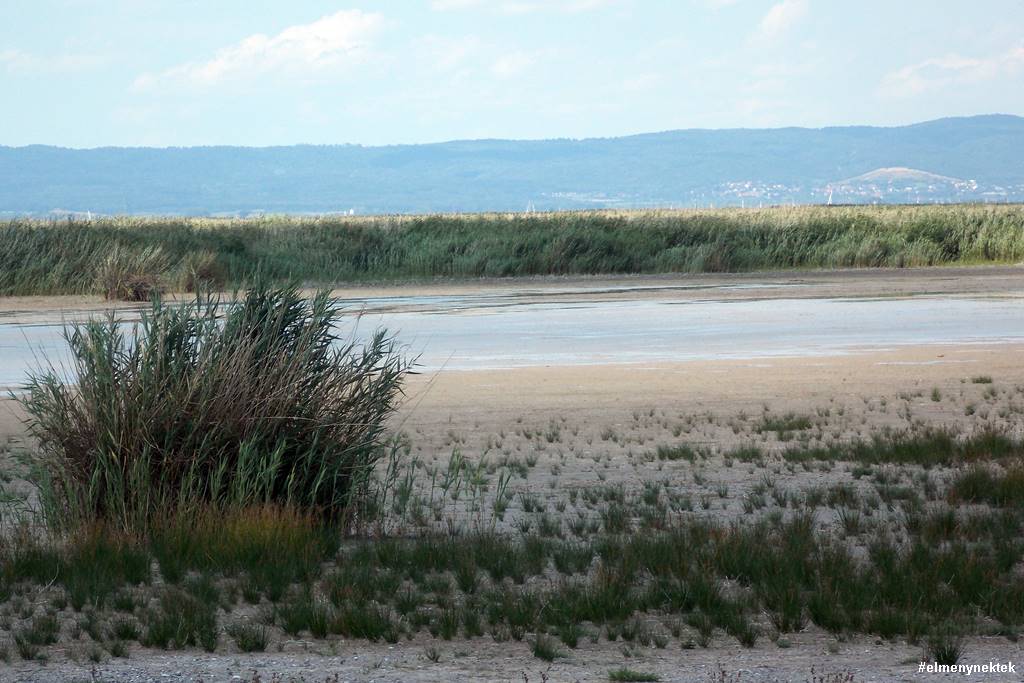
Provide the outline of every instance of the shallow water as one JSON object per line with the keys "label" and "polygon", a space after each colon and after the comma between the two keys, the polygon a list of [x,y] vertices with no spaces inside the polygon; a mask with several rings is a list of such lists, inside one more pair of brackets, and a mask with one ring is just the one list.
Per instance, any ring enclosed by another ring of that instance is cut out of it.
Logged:
{"label": "shallow water", "polygon": [[[923,297],[872,299],[802,299],[673,301],[669,298],[621,301],[587,297],[588,292],[606,294],[608,288],[578,289],[572,302],[549,301],[528,290],[513,293],[452,296],[388,297],[346,300],[346,307],[364,312],[353,333],[367,334],[381,324],[391,329],[419,360],[422,371],[506,368],[528,366],[627,363],[833,355],[919,344],[968,344],[1024,341],[1024,298]],[[63,320],[83,319],[84,315],[66,311],[53,323],[0,323],[0,386],[17,387],[44,356],[61,365],[68,357],[61,335]],[[137,319],[138,312],[119,312],[123,320]]]}

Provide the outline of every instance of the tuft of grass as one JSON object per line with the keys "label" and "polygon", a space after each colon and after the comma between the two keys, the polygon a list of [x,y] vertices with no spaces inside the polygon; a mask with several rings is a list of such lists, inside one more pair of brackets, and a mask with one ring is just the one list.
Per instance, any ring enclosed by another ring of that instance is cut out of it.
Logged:
{"label": "tuft of grass", "polygon": [[248,653],[265,651],[268,643],[268,633],[266,627],[261,625],[249,624],[239,624],[235,623],[228,626],[225,630],[228,635],[233,639],[240,651]]}
{"label": "tuft of grass", "polygon": [[150,554],[140,542],[118,531],[102,525],[93,524],[79,530],[78,534],[61,543],[42,539],[30,529],[16,529],[8,547],[0,543],[0,587],[19,581],[29,581],[43,585],[53,583],[64,586],[66,599],[77,612],[89,606],[102,608],[123,586],[150,583]]}
{"label": "tuft of grass", "polygon": [[157,297],[162,290],[166,274],[171,264],[160,245],[134,249],[117,244],[100,262],[96,278],[96,288],[109,300],[138,301],[150,301]]}
{"label": "tuft of grass", "polygon": [[321,563],[335,557],[341,533],[335,526],[321,522],[314,514],[272,505],[263,505],[244,508],[217,509],[208,507],[168,520],[150,531],[150,544],[165,581],[179,583],[189,571],[214,572],[231,577],[242,575],[244,591],[252,598],[264,595],[273,602],[278,602],[292,583],[309,581],[319,570]]}
{"label": "tuft of grass", "polygon": [[949,430],[929,428],[915,431],[888,432],[875,435],[871,439],[845,444],[809,447],[798,446],[786,450],[782,455],[787,462],[802,463],[817,461],[832,461],[855,462],[867,465],[886,464],[916,464],[924,467],[949,466],[963,462],[1015,458],[1024,455],[1024,440],[990,430],[975,433],[966,438],[958,438],[957,434]]}
{"label": "tuft of grass", "polygon": [[653,673],[642,672],[624,667],[609,671],[608,677],[610,681],[621,683],[651,683],[660,681],[660,676]]}
{"label": "tuft of grass", "polygon": [[666,460],[670,461],[683,460],[690,462],[694,462],[697,456],[693,448],[685,444],[681,444],[674,446],[658,445],[656,455],[659,460]]}
{"label": "tuft of grass", "polygon": [[52,615],[34,617],[29,625],[14,632],[13,638],[17,652],[22,659],[27,661],[39,659],[42,655],[42,647],[56,643],[60,632],[60,627],[56,617]]}
{"label": "tuft of grass", "polygon": [[811,428],[813,424],[810,417],[792,413],[788,413],[779,416],[765,414],[757,428],[758,432],[774,432],[779,435],[789,432],[806,430]]}
{"label": "tuft of grass", "polygon": [[113,637],[119,641],[137,641],[140,637],[140,631],[138,625],[133,619],[125,617],[114,620],[110,626],[110,631]]}
{"label": "tuft of grass", "polygon": [[1016,465],[1004,470],[977,464],[956,474],[951,483],[950,495],[953,499],[971,502],[985,502],[998,507],[1024,507],[1024,465]]}
{"label": "tuft of grass", "polygon": [[274,289],[257,287],[229,303],[202,296],[176,307],[158,301],[130,333],[112,318],[73,325],[65,333],[73,358],[74,377],[65,380],[53,367],[33,373],[21,401],[29,417],[28,428],[40,445],[36,479],[52,523],[68,526],[97,519],[132,530],[144,530],[154,522],[211,506],[243,507],[270,502],[339,517],[366,493],[370,474],[384,452],[384,422],[393,411],[408,364],[383,330],[363,342],[338,336],[343,310],[325,291],[307,300],[294,288]]}
{"label": "tuft of grass", "polygon": [[953,665],[958,663],[963,654],[963,639],[951,626],[945,625],[936,629],[929,635],[926,647],[926,654],[929,660],[944,665]]}
{"label": "tuft of grass", "polygon": [[179,589],[168,588],[161,595],[158,608],[150,611],[147,616],[147,627],[141,643],[148,647],[157,647],[163,649],[182,649],[192,646],[199,646],[210,653],[216,649],[218,641],[218,629],[214,605],[205,604],[191,595]]}
{"label": "tuft of grass", "polygon": [[544,661],[551,662],[562,655],[555,641],[545,634],[537,634],[531,644],[531,651],[534,656]]}

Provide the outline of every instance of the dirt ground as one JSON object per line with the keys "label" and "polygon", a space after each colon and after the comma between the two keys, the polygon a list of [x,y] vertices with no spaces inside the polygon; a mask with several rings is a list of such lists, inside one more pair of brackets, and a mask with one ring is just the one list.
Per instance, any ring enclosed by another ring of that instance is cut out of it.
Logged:
{"label": "dirt ground", "polygon": [[[1020,673],[1008,675],[917,673],[921,648],[864,639],[829,648],[830,640],[819,633],[798,633],[787,650],[770,643],[746,650],[721,641],[708,648],[652,650],[625,660],[618,647],[582,642],[570,657],[547,664],[531,656],[527,643],[492,643],[488,638],[440,644],[437,663],[426,658],[429,637],[391,646],[342,641],[331,651],[319,651],[314,643],[291,643],[289,652],[257,654],[157,653],[133,652],[130,659],[114,664],[75,663],[22,664],[0,669],[3,681],[59,683],[70,681],[142,683],[152,681],[213,681],[337,683],[352,682],[393,683],[439,681],[468,681],[518,683],[609,681],[608,671],[624,668],[655,674],[665,683],[777,683],[792,681],[802,683],[894,683],[900,681],[1020,681]],[[994,637],[971,640],[967,663],[1024,662],[1020,647]]]}
{"label": "dirt ground", "polygon": [[[430,468],[443,467],[455,451],[473,462],[530,462],[511,489],[535,495],[563,511],[568,490],[615,483],[634,493],[653,480],[691,501],[716,500],[696,513],[727,518],[743,514],[743,497],[768,475],[790,490],[845,482],[860,487],[847,467],[822,471],[781,467],[781,461],[735,465],[727,453],[738,445],[753,443],[774,455],[794,444],[823,445],[868,437],[881,431],[945,425],[966,432],[993,426],[1019,434],[1024,423],[1024,342],[866,349],[829,357],[547,367],[484,371],[446,371],[412,376],[393,428],[407,436],[412,455]],[[780,645],[765,638],[750,650],[721,635],[709,648],[681,649],[678,643],[625,657],[617,643],[587,642],[550,666],[532,656],[526,643],[495,643],[489,637],[440,643],[422,635],[394,646],[362,642],[280,641],[276,651],[252,656],[231,651],[169,653],[134,649],[128,659],[91,664],[71,645],[49,663],[0,662],[2,681],[290,681],[573,681],[608,680],[608,671],[622,667],[659,674],[660,680],[736,683],[743,681],[906,681],[951,680],[963,674],[917,673],[922,647],[860,636],[841,643],[812,626]],[[1024,268],[995,268],[693,277],[502,281],[388,288],[364,287],[336,292],[341,297],[403,297],[411,294],[478,295],[517,288],[524,297],[572,297],[574,288],[599,286],[607,297],[701,297],[704,286],[757,284],[752,288],[716,290],[715,296],[770,300],[782,294],[774,285],[797,282],[800,290],[786,289],[785,297],[892,296],[933,293],[1014,297],[1024,292]],[[100,310],[107,304],[86,297],[0,299],[3,321],[41,319],[71,311]],[[1013,662],[1024,671],[1023,645],[996,636],[969,639],[963,663]],[[17,405],[0,399],[0,449],[28,446]],[[695,462],[664,462],[652,456],[658,446],[690,445],[706,454]],[[805,416],[811,425],[788,434],[763,428],[767,417]],[[974,674],[966,680],[1021,681],[1021,674]],[[436,645],[441,659],[433,663],[423,653]],[[651,287],[624,293],[618,287]]]}

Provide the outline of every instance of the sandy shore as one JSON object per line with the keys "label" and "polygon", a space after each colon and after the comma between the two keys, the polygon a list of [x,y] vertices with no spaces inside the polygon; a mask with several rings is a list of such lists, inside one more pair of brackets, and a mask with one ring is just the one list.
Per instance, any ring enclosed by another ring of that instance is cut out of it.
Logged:
{"label": "sandy shore", "polygon": [[[607,364],[496,370],[451,370],[411,376],[393,428],[408,435],[413,455],[430,467],[441,468],[455,449],[472,461],[532,461],[510,488],[538,496],[550,509],[565,504],[566,491],[600,485],[619,485],[634,493],[652,481],[696,504],[714,501],[706,514],[729,518],[743,515],[743,497],[769,475],[790,491],[847,483],[867,495],[871,488],[842,467],[827,470],[782,468],[778,461],[734,466],[725,453],[737,444],[756,443],[771,454],[792,444],[758,427],[764,415],[807,415],[814,425],[797,435],[813,445],[862,438],[883,430],[928,425],[970,430],[988,426],[1020,432],[1024,400],[1024,342],[853,349],[847,355],[644,364]],[[607,680],[609,670],[623,666],[659,674],[662,681],[828,681],[884,681],[949,680],[961,677],[916,673],[922,647],[861,636],[839,643],[814,626],[791,637],[785,649],[765,639],[751,650],[723,636],[706,649],[680,650],[679,644],[626,659],[614,643],[584,644],[550,666],[534,658],[523,643],[493,643],[488,638],[438,644],[442,659],[435,664],[423,655],[431,640],[422,636],[394,646],[356,642],[281,641],[281,652],[249,656],[228,650],[211,656],[200,652],[166,653],[136,649],[129,660],[92,665],[81,660],[74,643],[48,665],[20,662],[0,665],[0,679],[20,681],[96,680],[101,681],[271,680],[290,681],[431,681],[438,680],[543,681]],[[573,300],[581,296],[631,299],[651,297],[772,299],[780,297],[868,297],[926,295],[1019,296],[1024,290],[1024,267],[906,271],[863,271],[702,277],[547,279],[338,289],[339,297],[482,296],[510,293],[533,300]],[[52,320],[69,312],[100,311],[109,304],[87,297],[0,299],[3,322]],[[975,638],[966,643],[966,663],[1023,660],[1020,645],[1001,638]],[[0,399],[0,450],[28,445],[17,405]],[[710,453],[695,462],[661,462],[650,455],[657,446],[683,443]],[[970,680],[1021,680],[975,674]],[[522,513],[513,506],[506,525]],[[918,473],[911,468],[903,475],[908,483]],[[715,492],[728,487],[728,498]]]}
{"label": "sandy shore", "polygon": [[[354,284],[333,289],[332,294],[340,299],[399,298],[418,296],[489,296],[514,295],[521,301],[572,301],[584,296],[590,299],[627,300],[669,297],[683,301],[713,298],[717,300],[767,300],[779,298],[880,297],[927,295],[999,296],[1024,293],[1024,266],[980,266],[947,268],[874,269],[762,272],[758,273],[639,276],[580,276],[466,280],[397,284]],[[96,294],[66,296],[0,297],[0,315],[3,322],[18,322],[30,320],[60,320],[62,312],[95,312],[146,308],[145,304],[106,301]],[[189,295],[172,293],[165,296],[168,300],[185,300]]]}

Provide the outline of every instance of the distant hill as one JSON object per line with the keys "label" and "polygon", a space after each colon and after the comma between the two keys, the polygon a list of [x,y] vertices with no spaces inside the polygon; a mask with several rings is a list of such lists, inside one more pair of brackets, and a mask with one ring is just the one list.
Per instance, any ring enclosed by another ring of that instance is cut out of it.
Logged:
{"label": "distant hill", "polygon": [[1024,118],[1006,114],[944,119],[902,127],[854,127],[711,130],[681,130],[616,138],[528,141],[485,140],[375,147],[333,146],[66,149],[46,146],[0,147],[0,215],[47,214],[69,212],[212,215],[217,214],[354,212],[359,213],[426,212],[623,207],[799,203],[860,202],[1024,201]]}
{"label": "distant hill", "polygon": [[861,202],[868,198],[877,201],[945,201],[949,198],[964,199],[983,197],[987,190],[973,180],[965,180],[905,167],[880,168],[836,183],[830,183],[827,187],[829,194],[833,199],[837,196],[843,201]]}
{"label": "distant hill", "polygon": [[954,184],[966,182],[961,179],[954,178],[916,169],[901,167],[891,167],[878,169],[841,182],[840,184],[850,185],[863,184],[911,184],[915,185],[928,184]]}

